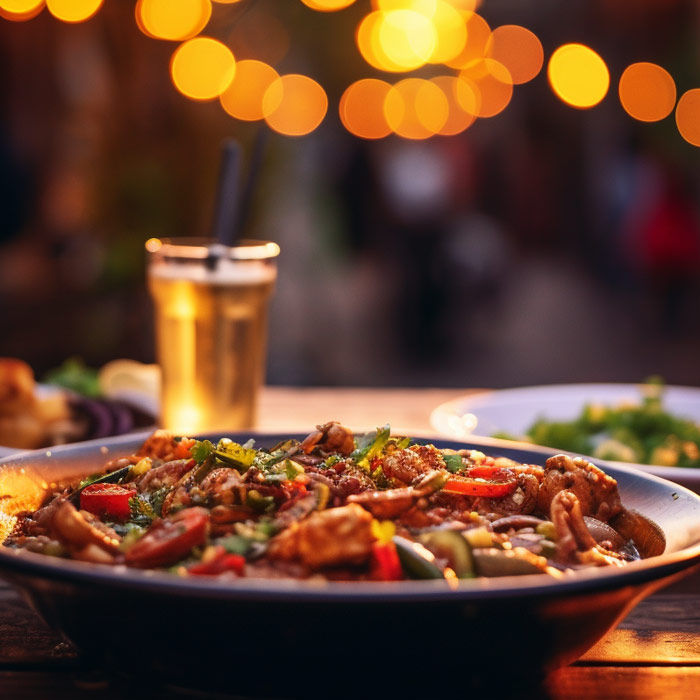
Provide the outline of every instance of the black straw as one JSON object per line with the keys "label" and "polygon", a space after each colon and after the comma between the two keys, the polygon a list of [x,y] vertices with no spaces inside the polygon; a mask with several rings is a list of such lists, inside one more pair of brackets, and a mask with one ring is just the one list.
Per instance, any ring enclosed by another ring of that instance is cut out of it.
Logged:
{"label": "black straw", "polygon": [[227,139],[222,145],[217,194],[214,215],[213,229],[212,233],[215,240],[224,245],[234,245],[240,235],[240,210],[239,187],[241,164],[241,146],[235,139]]}
{"label": "black straw", "polygon": [[241,194],[239,205],[238,217],[236,225],[236,230],[240,232],[244,231],[251,213],[252,203],[254,198],[261,169],[268,138],[269,130],[264,123],[259,128],[256,134],[247,174]]}

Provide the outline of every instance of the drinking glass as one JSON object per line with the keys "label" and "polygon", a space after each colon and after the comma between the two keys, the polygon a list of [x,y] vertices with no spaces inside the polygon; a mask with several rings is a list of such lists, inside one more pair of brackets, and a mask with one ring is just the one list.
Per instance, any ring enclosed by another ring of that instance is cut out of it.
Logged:
{"label": "drinking glass", "polygon": [[258,393],[264,378],[268,307],[276,277],[276,258],[280,251],[278,244],[265,241],[243,240],[230,247],[206,238],[175,238],[171,239],[152,239],[146,242],[148,287],[154,303],[156,352],[162,375],[160,424],[176,434],[189,435],[203,431],[226,431],[251,428],[255,424]]}

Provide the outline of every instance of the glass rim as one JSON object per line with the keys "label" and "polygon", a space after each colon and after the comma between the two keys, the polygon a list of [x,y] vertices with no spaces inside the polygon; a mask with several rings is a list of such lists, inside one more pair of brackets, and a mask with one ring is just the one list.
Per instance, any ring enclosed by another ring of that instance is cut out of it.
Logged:
{"label": "glass rim", "polygon": [[179,260],[203,261],[213,258],[226,258],[237,261],[254,260],[262,261],[276,258],[280,253],[280,248],[278,244],[271,241],[245,239],[238,241],[233,245],[226,245],[213,238],[203,237],[175,237],[173,238],[152,238],[145,242],[145,249],[150,256],[161,258],[169,258]]}

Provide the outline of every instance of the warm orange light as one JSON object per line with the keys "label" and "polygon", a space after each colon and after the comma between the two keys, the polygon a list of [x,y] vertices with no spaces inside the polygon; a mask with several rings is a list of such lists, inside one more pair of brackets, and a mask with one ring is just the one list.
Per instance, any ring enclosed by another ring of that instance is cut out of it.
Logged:
{"label": "warm orange light", "polygon": [[489,58],[474,62],[460,73],[460,77],[471,80],[477,87],[479,94],[480,102],[478,106],[477,116],[483,118],[493,117],[503,111],[512,98],[513,88],[512,81],[509,71],[499,61]]}
{"label": "warm orange light", "polygon": [[480,114],[482,101],[481,94],[477,85],[474,81],[465,77],[464,75],[460,75],[455,85],[455,96],[460,107],[463,110],[469,115],[475,118]]}
{"label": "warm orange light", "polygon": [[435,10],[437,3],[442,0],[372,0],[372,5],[375,10],[381,10],[386,12],[394,10],[410,10],[418,12],[428,17],[432,16]]}
{"label": "warm orange light", "polygon": [[428,15],[434,26],[437,36],[434,49],[429,60],[430,63],[445,63],[458,57],[466,46],[467,38],[467,26],[462,14],[451,4],[443,0],[438,0],[432,13]]}
{"label": "warm orange light", "polygon": [[389,83],[376,79],[364,79],[356,82],[348,87],[341,98],[339,106],[339,112],[342,123],[349,132],[358,137],[368,139],[378,139],[388,136],[392,130],[387,121],[384,112],[384,103],[391,87]]}
{"label": "warm orange light", "polygon": [[579,44],[568,44],[560,47],[554,52],[550,58],[548,66],[548,77],[551,88],[562,101],[576,108],[589,108],[598,104],[606,95],[609,87],[610,79],[608,68],[602,58],[589,47]]}
{"label": "warm orange light", "polygon": [[230,85],[220,96],[220,101],[226,112],[235,118],[247,121],[253,121],[262,119],[266,116],[263,107],[263,98],[267,90],[273,82],[279,78],[277,71],[266,63],[255,60],[243,60],[236,63],[235,77]]}
{"label": "warm orange light", "polygon": [[407,71],[421,67],[429,60],[435,49],[437,41],[436,29],[430,20],[424,15],[416,11],[400,9],[382,13],[377,32],[377,39],[383,52],[392,63]]}
{"label": "warm orange light", "polygon": [[676,101],[676,87],[672,76],[660,66],[650,63],[643,62],[633,64],[627,67],[620,78],[618,90],[621,104],[627,113],[634,118],[646,122],[653,122],[663,119],[672,112]]}
{"label": "warm orange light", "polygon": [[357,46],[360,53],[366,62],[373,67],[385,71],[391,71],[398,72],[404,70],[402,66],[398,65],[389,59],[384,52],[380,44],[378,36],[381,21],[383,21],[383,13],[379,12],[373,12],[364,17],[364,18],[358,26],[355,37]]}
{"label": "warm orange light", "polygon": [[86,20],[93,16],[100,8],[104,0],[46,0],[46,5],[50,13],[58,19],[68,23],[78,23]]}
{"label": "warm orange light", "polygon": [[507,68],[514,84],[522,84],[531,80],[540,72],[544,61],[544,52],[541,42],[535,34],[526,28],[516,25],[502,25],[493,30],[487,50],[490,57],[498,61]]}
{"label": "warm orange light", "polygon": [[194,37],[202,31],[210,19],[212,8],[210,0],[138,0],[135,12],[138,24],[146,34],[153,37],[166,40],[181,41]]}
{"label": "warm orange light", "polygon": [[679,100],[676,109],[676,123],[682,137],[689,143],[695,146],[700,146],[700,89],[693,89],[684,93]]}
{"label": "warm orange light", "polygon": [[[437,133],[444,136],[455,135],[464,131],[475,121],[478,99],[472,86],[465,80],[451,76],[439,76],[430,80],[442,90],[448,101],[448,117]],[[469,112],[464,108],[462,104],[469,105]]]}
{"label": "warm orange light", "polygon": [[353,4],[356,0],[302,0],[303,3],[312,9],[327,12],[335,11],[343,9]]}
{"label": "warm orange light", "polygon": [[16,22],[29,20],[37,16],[43,9],[45,5],[45,0],[0,0],[0,17]]}
{"label": "warm orange light", "polygon": [[388,123],[396,134],[408,139],[425,139],[437,134],[447,121],[449,113],[448,99],[438,85],[429,81],[415,78],[409,78],[400,81],[390,89],[385,102],[385,115]]}
{"label": "warm orange light", "polygon": [[481,60],[487,56],[488,47],[491,34],[491,30],[487,22],[478,14],[473,12],[469,13],[464,13],[466,26],[467,39],[462,51],[455,57],[445,62],[451,68],[461,69],[477,60]]}
{"label": "warm orange light", "polygon": [[198,37],[189,40],[180,45],[172,56],[170,69],[173,82],[179,91],[186,96],[195,100],[205,100],[214,99],[224,92],[231,83],[235,74],[235,59],[230,49],[220,42],[209,37]]}
{"label": "warm orange light", "polygon": [[301,136],[312,132],[322,121],[326,114],[328,106],[328,101],[325,91],[317,82],[306,76],[297,74],[287,74],[274,81],[266,91],[263,100],[263,110],[267,124],[274,130],[282,134],[292,136]]}

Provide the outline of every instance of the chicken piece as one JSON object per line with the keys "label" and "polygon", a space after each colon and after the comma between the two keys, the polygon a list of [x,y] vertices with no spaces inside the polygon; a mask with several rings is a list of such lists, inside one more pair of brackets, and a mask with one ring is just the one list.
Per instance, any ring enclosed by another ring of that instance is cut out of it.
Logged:
{"label": "chicken piece", "polygon": [[346,456],[350,455],[355,448],[354,437],[353,432],[336,421],[332,421],[323,425],[318,425],[316,431],[308,435],[300,444],[300,449],[304,452],[308,454],[316,447],[325,452],[330,452],[339,453]]}
{"label": "chicken piece", "polygon": [[556,494],[551,503],[551,519],[555,526],[557,535],[556,546],[556,559],[562,563],[576,562],[581,564],[598,565],[613,565],[620,566],[624,564],[623,557],[614,552],[605,549],[598,544],[587,528],[582,513],[580,501],[572,491],[564,490]]}
{"label": "chicken piece", "polygon": [[568,490],[577,497],[583,515],[587,515],[606,522],[624,510],[618,492],[616,480],[586,460],[580,457],[572,458],[561,453],[546,460],[545,473],[537,494],[537,510],[544,514],[548,514],[554,498],[561,491]]}
{"label": "chicken piece", "polygon": [[445,461],[439,450],[432,445],[415,445],[409,448],[394,451],[383,458],[382,467],[385,476],[405,484],[410,484],[430,471],[445,469]]}
{"label": "chicken piece", "polygon": [[308,518],[293,524],[270,541],[267,553],[271,559],[287,561],[298,561],[313,570],[329,566],[359,564],[365,561],[370,554],[375,538],[371,529],[372,516],[357,504],[350,504],[346,506],[312,513]]}

